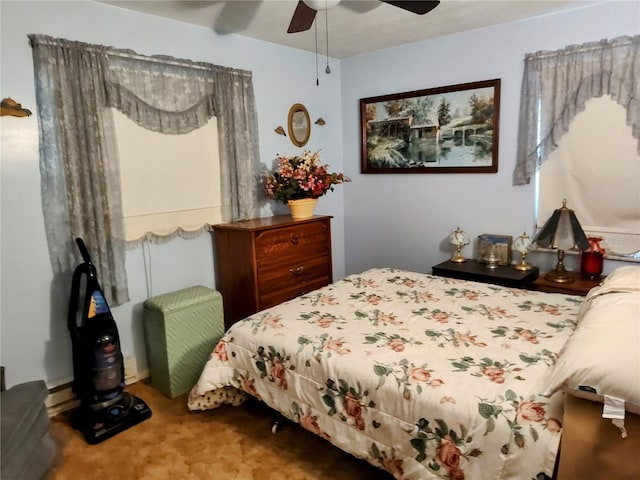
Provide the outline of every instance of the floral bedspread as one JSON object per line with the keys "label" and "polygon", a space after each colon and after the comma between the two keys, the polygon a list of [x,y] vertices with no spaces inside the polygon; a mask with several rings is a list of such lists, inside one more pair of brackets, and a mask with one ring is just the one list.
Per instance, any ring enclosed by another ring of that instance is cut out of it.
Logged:
{"label": "floral bedspread", "polygon": [[507,288],[388,268],[368,270],[254,315],[234,325],[218,343],[187,403],[192,410],[212,408],[222,403],[240,403],[244,390],[331,443],[390,472],[396,479],[541,479],[551,475],[562,429],[561,397],[546,398],[536,395],[538,386],[576,325],[581,298]]}

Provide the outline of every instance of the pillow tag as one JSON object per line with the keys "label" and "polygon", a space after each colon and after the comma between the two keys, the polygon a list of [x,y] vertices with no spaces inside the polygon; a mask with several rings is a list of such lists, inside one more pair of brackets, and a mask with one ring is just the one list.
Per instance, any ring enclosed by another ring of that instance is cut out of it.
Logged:
{"label": "pillow tag", "polygon": [[612,419],[613,424],[620,429],[622,438],[627,438],[627,432],[624,426],[625,411],[624,406],[624,400],[613,396],[604,395],[604,403],[602,417]]}

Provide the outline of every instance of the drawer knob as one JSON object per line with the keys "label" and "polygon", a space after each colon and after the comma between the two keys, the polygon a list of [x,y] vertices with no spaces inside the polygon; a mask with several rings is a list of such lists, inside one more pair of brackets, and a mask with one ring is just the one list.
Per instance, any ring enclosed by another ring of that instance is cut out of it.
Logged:
{"label": "drawer knob", "polygon": [[304,272],[304,268],[302,265],[301,267],[293,268],[289,269],[289,271],[293,276],[302,275]]}
{"label": "drawer knob", "polygon": [[296,235],[292,235],[291,239],[291,243],[294,245],[298,245],[300,240],[298,236]]}

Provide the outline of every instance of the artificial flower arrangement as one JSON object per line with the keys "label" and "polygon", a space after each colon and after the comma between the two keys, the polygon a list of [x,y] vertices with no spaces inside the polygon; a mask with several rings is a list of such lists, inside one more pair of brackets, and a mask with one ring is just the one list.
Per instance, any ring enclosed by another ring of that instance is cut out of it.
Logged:
{"label": "artificial flower arrangement", "polygon": [[304,149],[302,156],[288,156],[277,155],[277,167],[275,172],[264,172],[265,191],[268,197],[286,204],[290,200],[309,198],[316,199],[324,195],[329,191],[333,191],[335,185],[351,181],[341,173],[328,173],[328,165],[319,163],[319,152],[312,153]]}

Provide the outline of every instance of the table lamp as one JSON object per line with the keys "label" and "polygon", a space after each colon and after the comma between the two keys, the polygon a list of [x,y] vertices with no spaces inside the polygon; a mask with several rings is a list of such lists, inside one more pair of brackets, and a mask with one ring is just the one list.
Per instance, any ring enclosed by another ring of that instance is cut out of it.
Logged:
{"label": "table lamp", "polygon": [[562,208],[556,209],[535,237],[532,242],[544,248],[551,248],[557,250],[557,263],[555,267],[547,272],[544,278],[550,282],[561,283],[572,283],[576,278],[569,272],[565,268],[563,261],[565,251],[573,248],[577,246],[580,251],[585,250],[589,247],[589,242],[573,210],[566,207],[567,202],[564,198]]}
{"label": "table lamp", "polygon": [[532,242],[530,237],[525,231],[520,236],[516,237],[513,243],[513,249],[521,254],[521,260],[518,264],[514,265],[514,269],[522,271],[529,271],[533,269],[533,266],[526,262],[526,256],[530,248]]}
{"label": "table lamp", "polygon": [[470,242],[469,238],[465,232],[460,229],[458,226],[455,231],[451,233],[449,237],[449,241],[451,244],[456,246],[456,251],[452,254],[451,261],[457,263],[462,263],[468,261],[462,256],[461,251],[462,247],[469,244]]}

